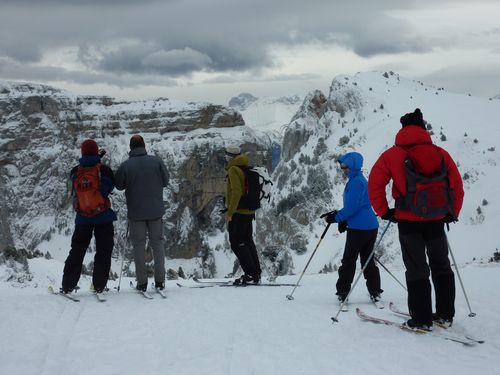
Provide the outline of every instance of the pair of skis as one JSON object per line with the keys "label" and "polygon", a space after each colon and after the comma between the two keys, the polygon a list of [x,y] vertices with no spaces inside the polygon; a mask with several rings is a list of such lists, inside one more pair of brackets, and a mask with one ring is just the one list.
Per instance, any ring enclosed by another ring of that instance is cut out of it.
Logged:
{"label": "pair of skis", "polygon": [[[372,298],[370,295],[370,300],[377,309],[383,309],[385,308],[385,304],[379,299]],[[340,311],[344,312],[348,312],[349,310],[349,301],[341,302],[339,300],[340,307]]]}
{"label": "pair of skis", "polygon": [[[73,302],[80,302],[80,299],[71,293],[65,293],[56,290],[53,286],[48,286],[48,292],[54,295],[59,295]],[[132,282],[130,282],[130,286],[135,290],[142,295],[147,299],[154,299],[153,295],[147,291],[141,291],[136,289]],[[98,302],[106,302],[106,296],[102,293],[97,293],[93,290],[92,293],[96,298]],[[154,292],[158,294],[163,298],[166,299],[167,295],[164,290],[159,289],[154,287]]]}
{"label": "pair of skis", "polygon": [[[375,317],[367,314],[360,309],[356,308],[357,315],[363,320],[378,324],[382,324],[396,327],[406,331],[418,334],[423,334],[438,337],[450,341],[456,342],[468,346],[472,346],[483,343],[486,341],[475,338],[468,334],[463,334],[451,331],[450,333],[444,325],[435,324],[439,328],[435,331],[429,331],[421,329],[415,329],[410,327],[403,322],[399,322],[391,320]],[[390,310],[394,313],[405,318],[410,318],[410,314],[399,309],[391,302],[389,305]]]}
{"label": "pair of skis", "polygon": [[[49,286],[48,288],[48,292],[55,295],[59,295],[65,298],[74,302],[80,302],[80,299],[75,296],[74,294],[70,293],[64,293],[60,291],[56,291],[53,286]],[[93,290],[92,293],[96,298],[99,302],[105,302],[106,298],[104,297],[103,293],[97,293]]]}
{"label": "pair of skis", "polygon": [[197,284],[193,285],[186,285],[179,283],[176,284],[180,287],[187,288],[196,288],[221,287],[238,287],[259,286],[257,287],[264,286],[293,286],[296,284],[280,283],[263,283],[255,284],[251,283],[238,285],[233,284],[234,280],[217,281],[205,280],[201,280],[197,278],[193,278],[193,281]]}
{"label": "pair of skis", "polygon": [[[153,294],[146,290],[147,291],[144,291],[140,290],[135,287],[132,281],[130,281],[130,285],[132,289],[133,289],[143,296],[144,298],[149,299],[154,299]],[[160,294],[161,298],[166,299],[167,297],[166,293],[164,290],[157,288],[154,287],[154,284],[153,287],[154,293]]]}

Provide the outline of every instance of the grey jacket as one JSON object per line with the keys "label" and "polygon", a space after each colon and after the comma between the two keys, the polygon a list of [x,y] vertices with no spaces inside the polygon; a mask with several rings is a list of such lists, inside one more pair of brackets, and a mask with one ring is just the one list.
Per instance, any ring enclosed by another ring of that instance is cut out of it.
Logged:
{"label": "grey jacket", "polygon": [[166,187],[169,181],[169,174],[162,160],[156,156],[148,155],[145,148],[135,148],[129,152],[129,159],[122,163],[115,175],[115,188],[119,190],[125,190],[128,213],[128,218],[134,220],[152,220],[161,218],[165,212],[163,200],[163,188]]}

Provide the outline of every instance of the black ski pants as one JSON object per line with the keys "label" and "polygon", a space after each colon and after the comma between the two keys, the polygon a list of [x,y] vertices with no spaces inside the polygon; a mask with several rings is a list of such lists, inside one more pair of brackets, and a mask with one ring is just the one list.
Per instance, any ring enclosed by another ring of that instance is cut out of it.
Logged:
{"label": "black ski pants", "polygon": [[252,276],[260,276],[261,272],[260,264],[255,244],[253,238],[253,230],[252,223],[256,215],[245,215],[236,213],[232,216],[232,220],[228,222],[228,226],[229,238],[232,250],[238,259],[245,274]]}
{"label": "black ski pants", "polygon": [[402,220],[398,222],[399,238],[401,246],[403,259],[406,269],[406,280],[408,291],[408,307],[413,319],[418,323],[432,325],[432,304],[431,287],[429,276],[432,276],[432,282],[434,286],[436,305],[436,313],[442,317],[452,319],[454,315],[455,287],[454,274],[448,256],[448,245],[443,222],[439,220],[433,221],[406,221]]}
{"label": "black ski pants", "polygon": [[114,233],[113,222],[109,222],[101,225],[90,225],[86,224],[80,225],[75,225],[75,229],[71,241],[71,249],[65,263],[63,274],[62,286],[63,290],[68,291],[73,290],[76,286],[80,277],[84,258],[93,234],[95,235],[96,251],[94,258],[94,265],[92,281],[95,290],[101,290],[105,288],[108,280],[111,264],[111,257],[114,244]]}
{"label": "black ski pants", "polygon": [[[364,266],[374,247],[376,240],[378,229],[366,230],[348,229],[343,257],[338,271],[339,277],[336,285],[337,295],[347,295],[350,291],[356,268],[356,262],[359,254],[361,262],[361,265]],[[374,260],[373,256],[364,271],[364,277],[366,281],[366,285],[368,290],[371,295],[375,295],[382,292],[381,287],[380,274]]]}

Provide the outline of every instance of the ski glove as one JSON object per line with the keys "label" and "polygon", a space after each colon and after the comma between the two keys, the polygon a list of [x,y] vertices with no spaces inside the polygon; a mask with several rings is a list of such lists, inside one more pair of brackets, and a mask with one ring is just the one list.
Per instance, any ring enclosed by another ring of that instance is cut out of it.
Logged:
{"label": "ski glove", "polygon": [[397,221],[397,219],[395,217],[395,210],[394,208],[390,208],[385,214],[380,217],[384,220],[388,220],[394,223],[398,222]]}
{"label": "ski glove", "polygon": [[324,215],[326,215],[325,219],[327,223],[331,224],[332,223],[336,223],[336,219],[335,218],[337,214],[337,210],[334,210],[326,214]]}
{"label": "ski glove", "polygon": [[443,222],[446,223],[454,223],[458,221],[458,219],[454,216],[450,214],[448,214],[443,218]]}
{"label": "ski glove", "polygon": [[338,223],[338,229],[339,233],[342,233],[346,231],[347,229],[347,221],[345,220]]}

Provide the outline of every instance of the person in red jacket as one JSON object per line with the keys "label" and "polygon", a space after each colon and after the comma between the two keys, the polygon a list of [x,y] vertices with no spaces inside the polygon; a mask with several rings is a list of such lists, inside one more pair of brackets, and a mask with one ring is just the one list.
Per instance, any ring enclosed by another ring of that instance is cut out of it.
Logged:
{"label": "person in red jacket", "polygon": [[[462,179],[455,163],[447,151],[433,144],[430,135],[426,130],[422,112],[417,108],[414,112],[405,114],[400,120],[403,128],[396,134],[395,145],[383,152],[370,171],[368,182],[368,192],[371,203],[375,211],[382,219],[397,222],[402,255],[406,270],[406,281],[408,292],[408,305],[411,317],[406,323],[409,327],[430,330],[434,320],[451,326],[454,315],[455,286],[454,275],[448,257],[448,244],[443,225],[457,220],[462,206],[464,193]],[[407,195],[408,181],[405,164],[411,153],[414,164],[418,164],[421,170],[430,172],[441,167],[447,174],[447,189],[450,201],[446,212],[441,211],[432,215],[419,214],[413,209],[402,203]],[[389,208],[386,196],[386,187],[392,178],[392,196],[396,203],[396,208]],[[432,314],[431,284],[428,278],[431,274],[435,292],[436,313]]]}

